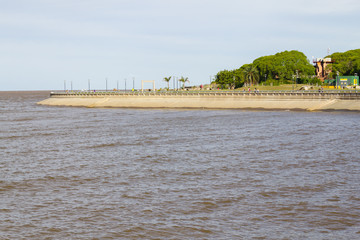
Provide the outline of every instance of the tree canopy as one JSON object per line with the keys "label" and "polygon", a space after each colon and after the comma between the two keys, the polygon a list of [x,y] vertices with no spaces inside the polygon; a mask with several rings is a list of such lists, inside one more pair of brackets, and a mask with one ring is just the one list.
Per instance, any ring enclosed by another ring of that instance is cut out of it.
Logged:
{"label": "tree canopy", "polygon": [[226,84],[231,85],[235,84],[236,87],[240,87],[244,85],[251,85],[267,81],[274,81],[285,82],[293,79],[296,74],[298,78],[310,78],[315,74],[315,70],[313,66],[302,52],[292,50],[294,51],[286,51],[278,53],[274,55],[264,56],[256,59],[250,64],[246,64],[235,70],[224,70],[219,72],[216,76],[216,83],[223,85]]}
{"label": "tree canopy", "polygon": [[178,80],[183,83],[182,89],[183,88],[185,88],[185,84],[186,82],[190,82],[188,79],[188,77],[183,77],[183,76]]}
{"label": "tree canopy", "polygon": [[169,83],[171,79],[171,75],[170,77],[164,77],[163,81],[164,80],[166,83],[167,81],[168,88],[169,90]]}
{"label": "tree canopy", "polygon": [[342,53],[334,53],[326,57],[333,59],[332,60],[335,62],[331,65],[327,65],[331,68],[332,73],[331,71],[330,78],[335,78],[337,74],[338,71],[339,75],[347,76],[351,76],[360,73],[360,49],[356,49],[354,50],[350,50],[346,52]]}

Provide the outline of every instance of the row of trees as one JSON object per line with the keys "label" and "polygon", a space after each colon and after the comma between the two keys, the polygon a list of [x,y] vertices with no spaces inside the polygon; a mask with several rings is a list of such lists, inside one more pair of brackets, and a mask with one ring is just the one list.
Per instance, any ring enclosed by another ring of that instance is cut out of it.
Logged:
{"label": "row of trees", "polygon": [[330,78],[335,79],[337,74],[344,76],[352,76],[360,73],[360,49],[355,49],[357,50],[352,50],[342,53],[334,53],[328,56],[327,57],[327,58],[331,58],[334,62],[335,63],[327,65],[327,71],[331,71],[330,76]]}
{"label": "row of trees", "polygon": [[244,86],[249,86],[261,83],[285,83],[294,81],[295,77],[300,82],[308,82],[313,80],[314,73],[314,67],[302,52],[296,51],[285,51],[273,55],[261,57],[256,59],[250,64],[246,64],[237,69],[231,70],[224,70],[217,73],[215,81],[218,84],[231,86],[233,88]]}
{"label": "row of trees", "polygon": [[[177,80],[183,83],[182,89],[183,88],[185,88],[185,83],[190,82],[188,79],[188,77],[183,77],[183,76],[179,79]],[[169,90],[170,88],[169,84],[172,77],[170,76],[171,77],[166,77],[163,79],[166,83],[167,81],[168,87]]]}
{"label": "row of trees", "polygon": [[[252,63],[242,65],[240,68],[232,70],[224,70],[217,73],[215,81],[217,84],[225,86],[226,85],[232,88],[236,88],[244,86],[250,86],[262,83],[269,84],[271,83],[275,85],[283,83],[292,83],[296,80],[297,83],[313,83],[311,84],[321,83],[319,79],[315,78],[315,69],[303,52],[293,50],[281,52],[274,55],[265,56],[255,59]],[[330,78],[335,78],[336,74],[345,75],[354,75],[360,73],[360,48],[342,53],[335,53],[326,57],[333,59],[334,63],[327,66],[330,72]],[[185,83],[189,82],[188,77],[182,77],[177,80],[183,83],[182,89],[185,87]],[[164,79],[168,84],[168,90],[169,88],[169,84],[172,77],[165,77]]]}

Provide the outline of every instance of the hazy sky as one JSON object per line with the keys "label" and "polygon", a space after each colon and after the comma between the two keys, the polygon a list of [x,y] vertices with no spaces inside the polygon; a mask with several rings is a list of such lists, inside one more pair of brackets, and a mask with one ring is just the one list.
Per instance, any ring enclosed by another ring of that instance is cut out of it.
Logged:
{"label": "hazy sky", "polygon": [[109,89],[119,87],[123,89],[127,78],[127,88],[131,88],[135,77],[135,88],[140,88],[141,80],[156,80],[157,88],[167,86],[162,79],[167,76],[184,76],[189,78],[191,86],[209,82],[209,77],[224,69],[234,69],[259,57],[287,50],[298,50],[304,52],[308,58],[326,56],[328,47],[332,53],[360,48],[360,0],[336,0],[318,1],[300,0],[296,1],[282,0],[207,0],[40,0],[0,0],[0,90],[63,90],[65,79],[69,90],[71,81],[74,89],[87,89],[90,78],[91,88],[105,89],[107,77]]}

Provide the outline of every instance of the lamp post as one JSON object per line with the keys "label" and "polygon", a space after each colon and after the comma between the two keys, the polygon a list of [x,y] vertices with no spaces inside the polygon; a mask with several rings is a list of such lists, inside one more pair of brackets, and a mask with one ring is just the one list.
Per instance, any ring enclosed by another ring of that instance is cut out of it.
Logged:
{"label": "lamp post", "polygon": [[175,76],[173,76],[173,88],[175,91]]}
{"label": "lamp post", "polygon": [[357,92],[356,85],[360,84],[358,82],[358,76],[357,78],[358,74],[356,73],[354,74],[355,76],[354,84],[355,92]]}
{"label": "lamp post", "polygon": [[66,80],[64,80],[64,92],[66,92]]}
{"label": "lamp post", "polygon": [[88,90],[90,93],[90,79],[88,79]]}

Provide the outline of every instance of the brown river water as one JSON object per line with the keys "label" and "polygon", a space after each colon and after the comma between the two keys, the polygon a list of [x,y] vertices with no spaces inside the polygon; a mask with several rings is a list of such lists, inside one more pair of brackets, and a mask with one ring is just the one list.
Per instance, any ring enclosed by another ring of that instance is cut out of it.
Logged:
{"label": "brown river water", "polygon": [[360,239],[360,194],[359,113],[339,112],[247,111],[234,110],[106,109],[40,106],[35,103],[48,97],[50,92],[0,92],[0,239]]}

